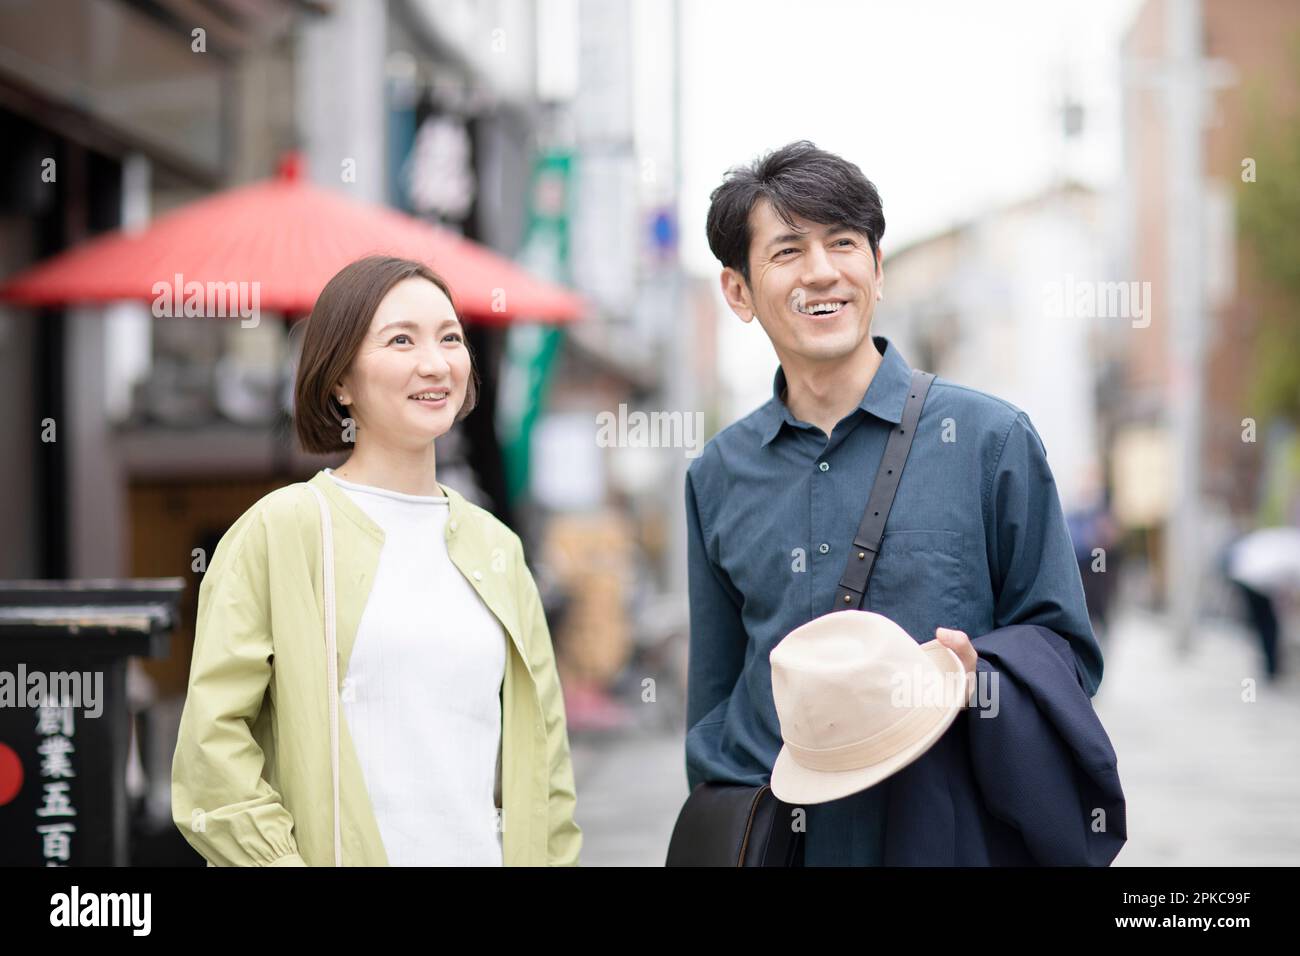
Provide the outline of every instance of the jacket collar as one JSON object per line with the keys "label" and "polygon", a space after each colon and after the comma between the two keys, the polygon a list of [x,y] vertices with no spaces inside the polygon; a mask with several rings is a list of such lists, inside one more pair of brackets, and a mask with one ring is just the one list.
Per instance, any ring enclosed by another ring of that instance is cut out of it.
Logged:
{"label": "jacket collar", "polygon": [[[912,370],[895,345],[883,336],[873,336],[872,342],[882,357],[882,361],[857,407],[880,419],[895,424],[901,423],[912,375]],[[796,427],[799,423],[781,398],[786,386],[785,372],[779,365],[773,381],[773,396],[759,411],[763,448],[773,441],[785,423]]]}

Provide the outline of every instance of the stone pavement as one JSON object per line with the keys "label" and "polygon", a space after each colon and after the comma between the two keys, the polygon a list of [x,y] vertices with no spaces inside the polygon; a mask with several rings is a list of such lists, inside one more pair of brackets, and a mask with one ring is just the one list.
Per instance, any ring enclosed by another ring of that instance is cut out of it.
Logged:
{"label": "stone pavement", "polygon": [[653,728],[604,739],[587,736],[571,739],[577,797],[576,820],[585,833],[580,863],[585,866],[663,866],[676,815],[688,795],[682,730],[672,733]]}
{"label": "stone pavement", "polygon": [[[1259,651],[1244,629],[1232,622],[1210,621],[1199,634],[1191,655],[1182,659],[1161,616],[1130,610],[1119,618],[1105,646],[1105,674],[1094,703],[1115,747],[1128,808],[1128,842],[1115,861],[1115,866],[1300,865],[1300,680],[1292,676],[1275,687],[1263,682]],[[610,735],[584,734],[571,736],[578,800],[576,817],[584,832],[583,866],[662,866],[675,817],[687,795],[681,730],[646,718],[639,728]],[[1242,702],[1242,680],[1256,678],[1256,701]],[[1300,655],[1293,652],[1284,665],[1300,670]]]}
{"label": "stone pavement", "polygon": [[[1173,636],[1158,616],[1131,611],[1118,622],[1113,641],[1105,647],[1105,674],[1094,703],[1115,748],[1128,811],[1128,841],[1114,863],[1118,866],[1292,866],[1300,864],[1300,682],[1292,675],[1273,687],[1263,679],[1262,655],[1248,631],[1233,622],[1209,621],[1196,636],[1190,656],[1182,658],[1175,652]],[[1255,702],[1243,702],[1243,679],[1255,681]],[[1297,654],[1282,665],[1295,670]]]}

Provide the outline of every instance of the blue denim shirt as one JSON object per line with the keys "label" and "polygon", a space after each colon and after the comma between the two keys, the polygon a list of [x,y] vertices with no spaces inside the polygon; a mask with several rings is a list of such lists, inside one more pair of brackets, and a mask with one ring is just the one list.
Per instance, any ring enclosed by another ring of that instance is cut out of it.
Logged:
{"label": "blue denim shirt", "polygon": [[[690,626],[686,758],[689,787],[710,779],[754,785],[766,783],[783,741],[772,695],[769,653],[787,633],[829,611],[891,427],[900,423],[912,371],[895,346],[879,335],[873,340],[884,358],[858,407],[836,424],[830,435],[794,417],[783,402],[784,372],[778,367],[772,399],[710,440],[686,476]],[[1102,656],[1087,615],[1080,574],[1044,446],[1026,414],[1006,401],[937,377],[930,388],[890,515],[864,606],[896,621],[921,644],[933,639],[938,626],[962,630],[972,638],[1011,624],[1038,624],[1069,640],[1085,691],[1094,696],[1102,676]],[[885,782],[847,798],[806,807],[805,861],[806,865],[877,865],[882,861]]]}

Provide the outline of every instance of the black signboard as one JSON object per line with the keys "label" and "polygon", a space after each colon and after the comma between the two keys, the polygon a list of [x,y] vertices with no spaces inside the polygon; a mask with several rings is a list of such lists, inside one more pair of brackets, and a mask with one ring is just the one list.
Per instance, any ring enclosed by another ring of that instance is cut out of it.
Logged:
{"label": "black signboard", "polygon": [[130,737],[130,720],[125,691],[126,663],[129,656],[164,656],[177,618],[182,578],[140,580],[0,581],[0,866],[128,866],[128,824],[125,776]]}

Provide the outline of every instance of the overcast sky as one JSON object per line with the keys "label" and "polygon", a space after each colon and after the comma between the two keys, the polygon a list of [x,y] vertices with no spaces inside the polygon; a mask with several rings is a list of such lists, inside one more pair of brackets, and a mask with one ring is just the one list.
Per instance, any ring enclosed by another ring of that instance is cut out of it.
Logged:
{"label": "overcast sky", "polygon": [[1062,155],[1058,102],[1066,85],[1086,107],[1085,136],[1068,158],[1071,170],[1099,182],[1115,175],[1118,161],[1118,43],[1137,8],[1135,0],[1031,0],[864,2],[821,0],[709,0],[683,3],[684,29],[683,69],[684,243],[689,269],[710,274],[716,269],[702,233],[709,194],[730,166],[789,141],[805,137],[856,162],[881,191],[887,220],[886,243],[897,245],[923,237],[993,204],[1027,195],[1048,178]]}
{"label": "overcast sky", "polygon": [[[681,3],[684,18],[682,59],[683,255],[688,271],[715,278],[719,269],[703,236],[709,194],[729,167],[789,141],[806,138],[857,163],[881,193],[887,225],[883,245],[886,253],[992,208],[1039,191],[1060,169],[1103,188],[1119,173],[1119,42],[1140,6],[1138,0],[1030,0],[863,2],[824,0],[707,0]],[[733,358],[722,370],[743,407],[763,398],[776,362],[758,325],[743,326],[727,312],[721,354]],[[1064,149],[1059,104],[1065,89],[1086,108],[1084,134],[1068,152]]]}

